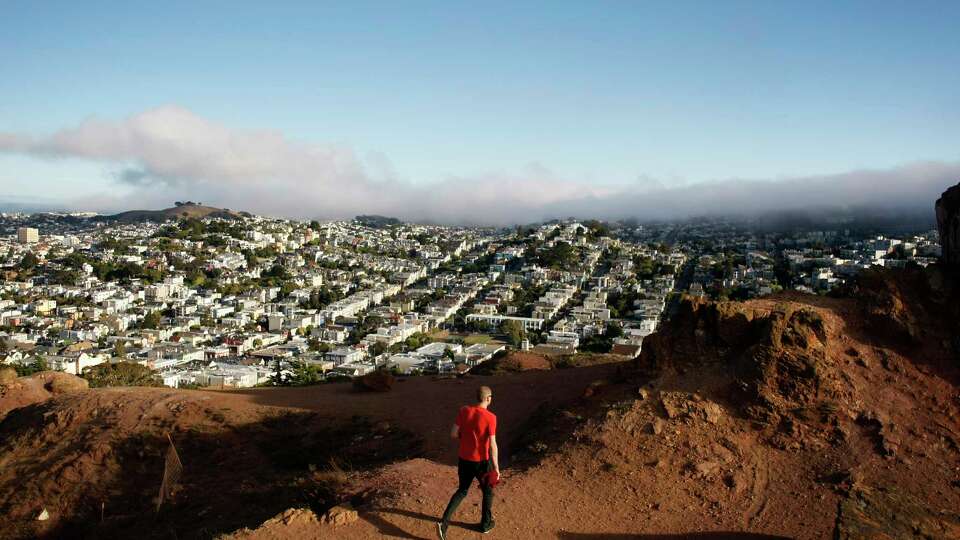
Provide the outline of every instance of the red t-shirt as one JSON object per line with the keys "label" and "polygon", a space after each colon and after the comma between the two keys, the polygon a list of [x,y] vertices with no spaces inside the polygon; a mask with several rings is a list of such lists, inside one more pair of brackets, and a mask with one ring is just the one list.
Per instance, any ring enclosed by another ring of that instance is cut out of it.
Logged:
{"label": "red t-shirt", "polygon": [[459,457],[465,460],[478,462],[487,460],[489,456],[489,445],[490,437],[496,435],[496,416],[485,408],[474,406],[462,406],[456,420],[456,424],[459,428],[459,436],[460,442]]}

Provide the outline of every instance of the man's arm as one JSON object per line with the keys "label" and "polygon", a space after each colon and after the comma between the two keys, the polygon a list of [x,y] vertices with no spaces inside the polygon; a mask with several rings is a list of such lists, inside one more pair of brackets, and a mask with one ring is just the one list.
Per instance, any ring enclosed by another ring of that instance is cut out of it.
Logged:
{"label": "man's arm", "polygon": [[491,457],[493,465],[495,471],[499,474],[498,449],[495,435],[490,437],[490,445]]}
{"label": "man's arm", "polygon": [[450,435],[452,439],[459,439],[460,435],[460,425],[463,423],[464,409],[462,406],[459,411],[454,424],[451,428]]}

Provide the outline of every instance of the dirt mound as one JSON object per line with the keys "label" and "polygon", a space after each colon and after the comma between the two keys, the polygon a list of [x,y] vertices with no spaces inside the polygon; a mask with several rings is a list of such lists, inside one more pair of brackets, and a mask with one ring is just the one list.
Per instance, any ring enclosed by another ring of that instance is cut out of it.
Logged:
{"label": "dirt mound", "polygon": [[[63,395],[11,411],[0,424],[0,529],[9,538],[58,537],[196,537],[253,526],[291,506],[306,505],[322,511],[341,502],[340,491],[349,483],[353,468],[362,470],[419,453],[419,439],[395,427],[375,425],[363,417],[329,419],[312,412],[259,407],[202,393],[143,388],[139,389],[99,389]],[[156,517],[156,500],[169,444],[167,434],[171,435],[183,464],[183,474],[174,494]],[[32,519],[45,508],[51,519],[42,522]]]}
{"label": "dirt mound", "polygon": [[80,392],[87,390],[89,386],[86,380],[66,373],[58,372],[42,372],[27,377],[15,378],[0,385],[0,420],[13,409],[44,401],[56,395]]}
{"label": "dirt mound", "polygon": [[89,384],[87,380],[82,378],[67,374],[57,373],[52,373],[48,381],[44,384],[44,388],[48,390],[53,395],[67,394],[72,393],[81,392],[89,388]]}
{"label": "dirt mound", "polygon": [[508,373],[513,373],[531,370],[548,370],[553,368],[553,364],[550,359],[546,356],[538,354],[525,352],[511,351],[504,355],[481,363],[470,370],[470,373],[478,375],[492,375]]}
{"label": "dirt mound", "polygon": [[17,373],[15,369],[10,367],[0,367],[0,386],[8,384],[15,381],[18,377]]}
{"label": "dirt mound", "polygon": [[360,391],[367,391],[386,392],[392,389],[396,381],[395,376],[384,370],[378,370],[358,378],[354,379],[354,387]]}

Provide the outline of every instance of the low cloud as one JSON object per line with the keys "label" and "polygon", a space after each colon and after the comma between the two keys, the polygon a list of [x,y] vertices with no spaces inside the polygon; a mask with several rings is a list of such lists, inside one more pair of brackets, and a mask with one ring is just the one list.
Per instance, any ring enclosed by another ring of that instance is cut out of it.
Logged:
{"label": "low cloud", "polygon": [[169,206],[173,200],[200,200],[208,204],[259,213],[300,218],[341,218],[363,213],[378,213],[418,221],[494,224],[525,223],[559,217],[678,219],[704,215],[752,215],[826,208],[932,212],[933,201],[948,186],[960,181],[960,162],[921,162],[883,170],[859,170],[846,173],[779,180],[731,179],[669,188],[658,179],[642,176],[631,186],[606,187],[569,178],[536,164],[519,171],[456,176],[429,185],[408,183],[398,178],[387,156],[372,154],[364,161],[348,146],[295,141],[274,130],[235,130],[175,106],[164,106],[117,121],[89,119],[76,126],[39,138],[13,133],[0,133],[0,152],[30,155],[47,159],[80,158],[103,163],[113,168],[115,181],[133,188],[133,195],[122,199],[100,194],[76,204],[103,210]]}

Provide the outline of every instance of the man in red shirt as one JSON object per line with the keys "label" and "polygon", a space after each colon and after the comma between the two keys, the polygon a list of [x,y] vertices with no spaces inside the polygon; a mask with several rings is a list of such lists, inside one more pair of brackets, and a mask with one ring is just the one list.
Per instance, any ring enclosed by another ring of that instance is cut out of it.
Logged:
{"label": "man in red shirt", "polygon": [[499,477],[498,449],[496,439],[497,418],[488,408],[492,400],[492,390],[486,386],[481,386],[477,391],[477,401],[475,405],[461,407],[455,423],[451,430],[451,437],[459,440],[459,452],[458,469],[459,487],[450,500],[441,521],[437,523],[437,529],[440,540],[446,540],[447,529],[452,516],[467,493],[473,480],[479,480],[483,495],[481,521],[479,527],[480,532],[486,533],[493,529],[494,523],[492,516],[493,489],[481,479],[484,474],[492,470]]}

